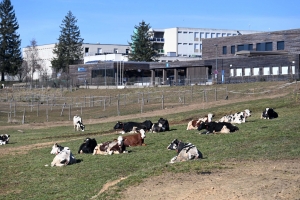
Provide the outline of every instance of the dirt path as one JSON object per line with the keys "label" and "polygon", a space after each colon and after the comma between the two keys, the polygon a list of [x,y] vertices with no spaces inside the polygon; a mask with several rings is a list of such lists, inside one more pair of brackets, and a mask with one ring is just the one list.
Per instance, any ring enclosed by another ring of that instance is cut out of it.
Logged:
{"label": "dirt path", "polygon": [[[198,174],[187,173],[177,174],[169,173],[161,176],[148,178],[138,185],[130,187],[124,192],[124,200],[138,199],[149,200],[163,200],[167,199],[182,200],[195,200],[193,199],[204,200],[259,200],[293,200],[300,199],[300,160],[286,160],[282,161],[272,161],[223,163],[230,168],[219,171],[205,172]],[[201,166],[201,161],[199,163]]]}

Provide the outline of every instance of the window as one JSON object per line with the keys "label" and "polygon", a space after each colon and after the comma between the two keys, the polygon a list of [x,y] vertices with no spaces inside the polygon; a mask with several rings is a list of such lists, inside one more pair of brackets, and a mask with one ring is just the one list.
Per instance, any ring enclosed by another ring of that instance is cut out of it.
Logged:
{"label": "window", "polygon": [[199,44],[194,44],[194,48],[195,50],[199,50]]}
{"label": "window", "polygon": [[279,75],[279,67],[273,67],[272,70],[272,75]]}
{"label": "window", "polygon": [[201,32],[200,35],[200,39],[204,39],[205,37],[205,36],[204,32]]}
{"label": "window", "polygon": [[206,37],[204,38],[210,38],[210,33],[206,33]]}
{"label": "window", "polygon": [[282,73],[280,74],[288,74],[288,66],[282,66],[281,71],[282,69]]}
{"label": "window", "polygon": [[235,46],[231,46],[231,54],[235,54]]}
{"label": "window", "polygon": [[230,76],[234,76],[234,69],[230,69]]}
{"label": "window", "polygon": [[253,44],[249,44],[248,46],[248,50],[251,51],[253,50]]}
{"label": "window", "polygon": [[226,37],[226,33],[222,33],[222,37]]}
{"label": "window", "polygon": [[199,38],[199,32],[195,32],[194,35],[195,38]]}
{"label": "window", "polygon": [[181,34],[182,32],[183,31],[178,31],[178,34]]}
{"label": "window", "polygon": [[295,74],[295,66],[291,66],[291,74]]}
{"label": "window", "polygon": [[221,37],[221,35],[222,34],[218,33],[216,35],[217,38]]}
{"label": "window", "polygon": [[245,68],[244,71],[245,72],[244,76],[251,76],[251,68]]}
{"label": "window", "polygon": [[187,31],[184,31],[183,34],[187,34]]}
{"label": "window", "polygon": [[267,42],[266,45],[265,50],[268,51],[272,51],[273,50],[272,46],[272,42]]}
{"label": "window", "polygon": [[102,53],[102,48],[98,48],[97,51],[97,53],[100,53],[98,54]]}
{"label": "window", "polygon": [[263,75],[270,75],[270,68],[268,67],[264,67],[263,70]]}
{"label": "window", "polygon": [[241,51],[244,50],[244,45],[238,45],[237,47],[237,51]]}
{"label": "window", "polygon": [[211,38],[215,38],[216,37],[215,33],[211,33]]}
{"label": "window", "polygon": [[227,47],[225,46],[223,46],[223,54],[227,54]]}
{"label": "window", "polygon": [[259,68],[253,68],[253,75],[260,75],[259,72]]}
{"label": "window", "polygon": [[257,43],[256,46],[256,51],[262,51],[262,44],[261,43]]}
{"label": "window", "polygon": [[240,68],[236,69],[236,76],[242,76],[242,70],[243,69]]}
{"label": "window", "polygon": [[284,50],[284,41],[278,41],[277,44],[277,50]]}
{"label": "window", "polygon": [[187,43],[183,43],[183,45],[187,45]]}

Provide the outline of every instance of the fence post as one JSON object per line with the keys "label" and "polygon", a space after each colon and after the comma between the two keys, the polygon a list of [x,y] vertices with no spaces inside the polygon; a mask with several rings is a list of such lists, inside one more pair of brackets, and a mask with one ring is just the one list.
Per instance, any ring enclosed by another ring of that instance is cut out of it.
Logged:
{"label": "fence post", "polygon": [[37,118],[39,115],[39,100],[37,103]]}
{"label": "fence post", "polygon": [[118,95],[117,104],[117,111],[118,117],[120,113],[119,108],[119,103],[120,99],[119,101],[120,95]]}
{"label": "fence post", "polygon": [[48,105],[46,108],[46,120],[48,123]]}
{"label": "fence post", "polygon": [[191,84],[191,104],[193,101],[193,86]]}
{"label": "fence post", "polygon": [[217,101],[217,88],[215,88],[215,101]]}
{"label": "fence post", "polygon": [[143,113],[143,109],[144,99],[144,91],[142,94],[141,107],[141,115]]}
{"label": "fence post", "polygon": [[164,109],[164,95],[162,95],[162,109]]}
{"label": "fence post", "polygon": [[63,116],[64,106],[65,108],[66,103],[64,103],[62,107],[61,114],[60,116]]}
{"label": "fence post", "polygon": [[24,109],[22,121],[22,124],[26,123],[25,122],[25,107]]}
{"label": "fence post", "polygon": [[69,122],[71,119],[71,105],[69,105]]}
{"label": "fence post", "polygon": [[104,104],[103,108],[104,106],[103,111],[105,111],[106,107],[106,98],[104,98]]}

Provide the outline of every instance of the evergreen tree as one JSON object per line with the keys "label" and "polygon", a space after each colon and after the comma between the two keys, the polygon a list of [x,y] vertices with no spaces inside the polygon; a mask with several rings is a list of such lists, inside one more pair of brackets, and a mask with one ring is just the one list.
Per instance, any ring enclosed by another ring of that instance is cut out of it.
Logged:
{"label": "evergreen tree", "polygon": [[149,62],[151,61],[155,61],[157,56],[157,52],[155,50],[151,41],[152,35],[153,34],[149,31],[151,27],[143,21],[139,23],[139,26],[136,25],[134,28],[135,28],[134,33],[131,37],[132,42],[128,44],[131,46],[131,53],[129,56],[129,60],[134,61],[145,61]]}
{"label": "evergreen tree", "polygon": [[62,22],[61,27],[60,25],[61,31],[61,33],[59,37],[58,42],[55,46],[53,50],[53,54],[57,56],[51,61],[53,69],[55,69],[57,73],[58,71],[67,72],[68,74],[68,69],[69,65],[76,64],[82,62],[83,53],[83,49],[82,44],[83,44],[83,40],[80,35],[80,31],[78,26],[76,25],[77,19],[73,15],[71,11],[69,11]]}
{"label": "evergreen tree", "polygon": [[1,19],[0,26],[0,65],[1,77],[1,81],[4,81],[4,77],[5,73],[13,76],[18,74],[20,70],[22,63],[22,55],[20,46],[21,44],[20,36],[16,31],[19,27],[15,14],[13,7],[10,0],[3,0],[0,4],[0,21]]}

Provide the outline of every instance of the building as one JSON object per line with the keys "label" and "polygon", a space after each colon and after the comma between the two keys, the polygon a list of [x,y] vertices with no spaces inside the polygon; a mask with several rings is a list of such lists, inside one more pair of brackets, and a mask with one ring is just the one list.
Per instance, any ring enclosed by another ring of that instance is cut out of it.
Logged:
{"label": "building", "polygon": [[[175,60],[171,62],[113,62],[109,63],[111,72],[110,75],[111,83],[117,85],[125,83],[115,80],[130,80],[131,84],[139,83],[140,81],[147,82],[151,85],[158,84],[174,84],[178,85],[195,84],[205,84],[209,82],[226,83],[279,80],[295,80],[300,78],[299,74],[300,36],[300,29],[256,33],[252,34],[242,34],[229,37],[219,37],[202,39],[202,59],[194,60],[179,61]],[[79,77],[83,77],[91,84],[104,82],[102,81],[95,81],[101,79],[109,77],[105,76],[104,70],[107,70],[108,63],[103,62],[91,65],[76,65],[70,66],[70,70],[73,83],[82,84]]]}
{"label": "building", "polygon": [[[98,44],[83,43],[82,48],[83,46],[83,52],[82,52],[84,60],[83,59],[82,64],[86,59],[86,62],[94,60],[94,56],[101,55],[112,54],[116,54],[127,55],[129,52],[129,45],[108,44],[104,44],[96,43]],[[54,72],[53,71],[51,62],[54,57],[53,50],[55,46],[55,43],[52,44],[42,45],[37,46],[38,51],[38,55],[40,59],[39,63],[42,67],[40,71],[35,72],[33,78],[34,80],[38,79],[42,76],[46,76],[50,78],[55,77],[56,73]],[[22,49],[22,54],[24,59],[26,60],[26,52],[28,51],[28,47]]]}
{"label": "building", "polygon": [[151,29],[152,35],[152,42],[154,43],[154,47],[158,52],[161,57],[159,59],[160,62],[171,62],[175,60],[177,61],[198,60],[202,58],[203,45],[202,42],[204,39],[213,38],[221,38],[239,35],[244,34],[242,35],[249,34],[257,33],[260,31],[242,30],[238,30],[216,29],[194,28],[174,27],[176,28],[160,29]]}

